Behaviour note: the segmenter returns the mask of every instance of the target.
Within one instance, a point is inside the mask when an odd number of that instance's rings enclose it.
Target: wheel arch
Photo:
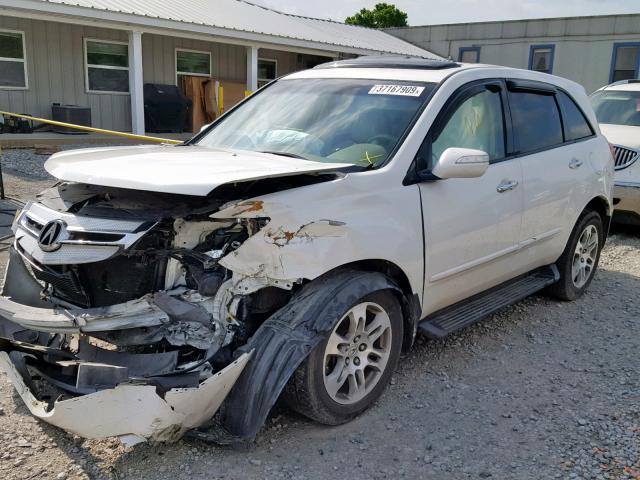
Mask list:
[[[413,346],[417,332],[417,326],[420,320],[422,308],[420,295],[412,289],[411,284],[407,275],[399,266],[390,261],[382,259],[366,259],[352,262],[335,268],[327,273],[328,274],[345,270],[355,270],[369,272],[380,273],[397,285],[398,289],[392,291],[399,301],[402,307],[404,330],[403,347],[403,352],[407,352]]]
[[[305,284],[294,296],[289,303],[276,312],[259,327],[246,344],[238,349],[236,353],[252,352],[252,358],[224,402],[221,414],[221,427],[236,441],[253,440],[262,426],[268,414],[294,371],[332,328],[334,319],[339,317],[353,301],[375,291],[386,290],[399,292],[399,287],[383,273],[349,269],[333,271]]]
[[[597,196],[592,199],[585,207],[578,218],[579,218],[587,211],[594,211],[599,214],[602,220],[603,224],[603,231],[605,239],[607,238],[609,230],[611,224],[612,214],[613,209],[610,203],[605,197],[601,196]]]

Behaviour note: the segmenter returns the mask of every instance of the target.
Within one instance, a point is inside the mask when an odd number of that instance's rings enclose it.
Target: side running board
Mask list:
[[[455,304],[433,313],[422,320],[418,327],[420,332],[431,338],[442,338],[452,333],[479,321],[507,306],[517,302],[537,292],[559,280],[559,272],[555,265],[543,267],[494,287]]]

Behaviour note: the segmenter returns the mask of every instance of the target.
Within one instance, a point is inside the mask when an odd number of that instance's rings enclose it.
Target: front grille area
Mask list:
[[[117,255],[107,260],[84,264],[52,265],[44,265],[30,258],[25,252],[21,252],[33,266],[32,273],[38,280],[50,286],[55,297],[83,308],[102,307],[122,303],[139,298],[149,293],[163,289],[167,258],[148,258],[143,255]],[[139,248],[161,249],[167,246],[163,236],[157,232],[152,232],[138,243]]]
[[[630,148],[617,145],[614,145],[615,157],[614,159],[615,161],[614,165],[616,170],[620,170],[628,167],[636,161],[639,155],[639,152],[635,150]]]
[[[50,285],[55,293],[60,299],[79,306],[86,307],[90,306],[90,300],[87,294],[81,286],[77,273],[72,269],[62,266],[49,266],[40,265],[39,268],[32,268],[33,275],[40,281]]]
[[[166,252],[172,241],[172,230],[165,225],[161,227],[156,221],[128,220],[85,216],[56,211],[38,203],[28,204],[16,224],[14,247],[31,266],[32,273],[36,279],[47,286],[53,296],[68,303],[85,308],[100,307],[123,303],[164,288],[165,273],[168,256]],[[63,222],[59,248],[52,251],[44,251],[37,240],[46,223],[59,220]]]

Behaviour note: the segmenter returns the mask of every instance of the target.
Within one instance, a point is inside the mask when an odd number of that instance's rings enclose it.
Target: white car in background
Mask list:
[[[365,57],[323,65],[284,77],[259,90],[184,145],[107,148],[61,152],[49,158],[45,168],[61,181],[25,207],[14,223],[15,238],[0,303],[0,362],[34,416],[87,438],[118,437],[127,444],[148,440],[171,441],[209,421],[221,406],[217,425],[225,442],[253,439],[279,396],[300,413],[325,424],[341,424],[366,411],[385,390],[402,352],[410,348],[418,331],[432,338],[444,337],[544,288],[565,301],[580,297],[593,278],[612,214],[613,163],[608,143],[601,134],[584,88],[569,80],[527,70],[401,57]]]
[[[615,161],[614,206],[614,221],[634,225],[640,225],[640,164],[638,160],[640,156],[640,80],[623,80],[603,87],[591,95],[591,101],[603,134],[613,146]]]

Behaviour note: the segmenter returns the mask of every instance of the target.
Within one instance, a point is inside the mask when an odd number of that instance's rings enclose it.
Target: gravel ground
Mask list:
[[[340,478],[358,479],[409,478],[450,479],[640,479],[640,303],[637,299],[640,286],[640,230],[616,230],[603,251],[600,268],[588,292],[576,302],[562,303],[540,296],[531,297],[443,341],[418,340],[416,347],[402,360],[387,392],[373,409],[351,423],[338,427],[323,427],[277,406],[254,445],[243,451],[220,447],[188,439],[172,445],[141,445],[125,450],[117,441],[80,440],[31,417],[4,375],[0,373],[0,474],[5,479],[212,479],[278,478],[291,479]]]
[[[23,201],[30,200],[38,193],[53,184],[55,179],[46,172],[43,166],[51,153],[45,153],[41,154],[38,152],[47,152],[47,149],[2,149],[0,152],[0,164],[2,167],[6,194],[11,197]],[[61,150],[84,148],[96,148],[96,145],[88,144],[77,144],[75,145],[65,145],[54,147],[56,151]]]

